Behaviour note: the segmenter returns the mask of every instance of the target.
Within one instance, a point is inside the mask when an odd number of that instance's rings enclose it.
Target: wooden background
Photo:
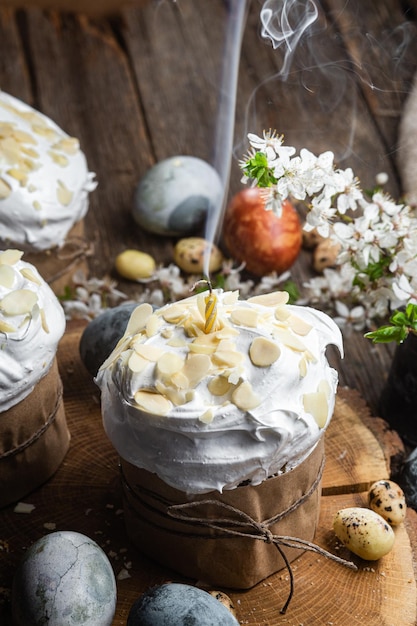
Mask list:
[[[0,88],[33,105],[81,140],[91,170],[96,172],[99,185],[93,195],[84,226],[87,239],[94,245],[94,254],[88,258],[89,276],[117,278],[119,288],[134,299],[142,287],[122,280],[113,272],[114,257],[129,246],[149,251],[161,264],[171,263],[174,240],[142,233],[131,217],[132,197],[138,181],[153,164],[168,156],[185,154],[212,159],[227,3],[220,0],[152,0],[127,3],[40,0],[36,3],[3,0],[0,4]],[[417,67],[417,0],[321,0],[318,19],[294,52],[288,77],[281,76],[285,51],[275,49],[260,37],[259,13],[261,1],[252,0],[243,39],[239,76],[230,195],[240,188],[237,160],[247,148],[245,137],[248,131],[260,133],[264,128],[274,128],[285,134],[287,144],[309,148],[317,153],[331,148],[342,167],[352,166],[365,188],[372,187],[378,171],[389,173],[388,189],[396,198],[402,194],[401,175],[397,165],[398,129],[404,105]],[[393,346],[374,346],[359,333],[353,333],[345,343],[345,357],[342,362],[333,352],[330,358],[339,371],[340,386],[359,391],[373,416],[379,416],[379,397],[389,369]],[[300,283],[312,274],[310,254],[304,251],[292,270],[293,279]]]

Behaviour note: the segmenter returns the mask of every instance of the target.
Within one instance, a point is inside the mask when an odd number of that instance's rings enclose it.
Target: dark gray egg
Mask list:
[[[15,626],[104,626],[111,626],[115,612],[117,591],[115,578],[111,564],[102,549],[95,542],[85,535],[71,531],[58,531],[42,537],[29,548],[18,567],[14,576],[12,592],[12,618]]]
[[[224,605],[206,591],[189,585],[177,583],[168,583],[149,589],[132,605],[126,626],[239,626],[239,622]]]
[[[139,305],[136,303],[126,303],[106,310],[89,323],[85,329],[81,337],[79,347],[80,354],[82,361],[89,372],[94,377],[97,373],[98,369],[110,354],[117,343],[123,335],[132,312]]]

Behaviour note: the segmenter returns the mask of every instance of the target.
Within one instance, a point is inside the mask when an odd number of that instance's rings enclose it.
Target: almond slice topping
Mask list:
[[[285,291],[277,291],[271,293],[254,296],[248,299],[247,301],[254,304],[259,304],[265,306],[271,307],[275,307],[287,303],[289,299],[289,294]]]
[[[294,332],[299,335],[304,336],[308,334],[312,328],[312,325],[295,315],[291,315],[288,319],[288,324],[293,331]]]
[[[41,283],[40,279],[35,275],[31,268],[29,268],[25,267],[20,270],[21,275],[28,280],[38,285],[42,284]]]
[[[30,313],[37,302],[37,294],[31,290],[25,289],[20,289],[7,294],[0,302],[0,309],[6,315],[12,316]]]
[[[0,320],[0,333],[11,333],[16,331],[17,329],[13,326],[2,320]]]
[[[156,366],[157,370],[157,374],[163,378],[169,378],[173,376],[177,372],[181,371],[184,365],[184,360],[181,356],[176,354],[172,352],[165,352],[157,361]]]
[[[303,403],[305,411],[311,414],[317,423],[319,428],[323,428],[326,424],[328,413],[328,403],[326,393],[323,391],[319,391],[315,392],[309,393],[303,395]]]
[[[183,372],[189,381],[190,383],[190,387],[192,388],[198,385],[201,381],[207,374],[211,367],[211,359],[206,355],[202,354],[198,354],[192,355],[190,354],[184,365]]]
[[[12,189],[8,182],[7,182],[2,178],[0,178],[0,199],[4,199],[8,197],[11,193]]]
[[[149,365],[149,360],[142,357],[134,351],[129,358],[128,363],[129,368],[132,372],[137,373],[143,372],[147,365]]]
[[[255,408],[261,403],[261,399],[259,395],[254,391],[249,381],[244,381],[236,388],[232,395],[232,400],[235,405],[240,409],[246,411],[251,410]]]
[[[124,335],[129,336],[137,334],[145,328],[148,321],[153,312],[152,306],[148,303],[143,303],[134,309],[131,315],[126,329]]]
[[[226,394],[232,387],[231,383],[223,376],[216,376],[210,380],[208,384],[208,389],[211,394],[215,396],[221,396]]]
[[[143,390],[140,390],[135,393],[134,398],[136,403],[140,409],[148,413],[164,416],[170,412],[172,408],[172,403],[165,397],[157,393]]]
[[[15,272],[10,265],[0,265],[0,285],[1,285],[9,289],[13,286],[15,278]]]
[[[259,318],[259,314],[255,309],[247,307],[242,307],[232,310],[230,317],[231,321],[235,324],[249,327],[256,328],[258,324]]]
[[[23,252],[19,250],[13,249],[9,249],[3,252],[0,252],[0,265],[6,264],[7,265],[13,265],[19,261],[23,255]]]
[[[268,367],[280,357],[281,351],[278,345],[274,342],[267,338],[261,337],[256,337],[252,342],[249,350],[249,354],[252,362],[255,366],[264,367]]]

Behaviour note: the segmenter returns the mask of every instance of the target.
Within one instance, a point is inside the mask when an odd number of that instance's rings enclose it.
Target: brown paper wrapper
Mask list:
[[[23,400],[8,410],[0,413],[0,507],[16,502],[46,481],[58,468],[64,458],[69,446],[70,436],[66,422],[62,392],[62,384],[55,358],[47,374],[41,379],[30,394]]]
[[[312,542],[318,521],[321,492],[321,475],[324,463],[324,438],[321,439],[311,453],[300,465],[287,473],[268,479],[258,486],[240,486],[233,490],[190,496],[167,485],[154,474],[138,468],[122,459],[121,464],[126,528],[130,538],[147,556],[187,577],[202,581],[211,585],[239,589],[248,589],[267,577],[284,568],[286,564],[275,544],[270,542],[271,536],[288,536]],[[289,563],[301,554],[300,549],[281,547]],[[178,514],[188,516],[185,520],[171,517]],[[194,521],[189,521],[189,516],[194,517]]]

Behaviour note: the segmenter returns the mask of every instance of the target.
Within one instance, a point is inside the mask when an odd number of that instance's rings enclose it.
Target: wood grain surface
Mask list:
[[[114,256],[128,247],[144,249],[165,265],[171,262],[174,240],[145,233],[134,224],[131,211],[135,186],[151,165],[168,156],[186,154],[212,159],[218,105],[226,3],[221,0],[152,0],[127,3],[108,1],[77,4],[75,0],[26,2],[0,1],[0,88],[36,107],[78,138],[100,185],[91,196],[90,209],[82,226],[84,236],[95,252],[86,259],[88,275],[113,278],[128,296],[135,299],[144,287],[121,279],[114,271]],[[319,18],[291,55],[288,75],[283,76],[285,49],[275,49],[260,36],[260,1],[252,0],[244,34],[239,73],[230,195],[241,187],[237,161],[246,149],[245,134],[272,127],[285,134],[286,143],[318,151],[333,150],[342,167],[352,166],[365,188],[372,187],[377,173],[385,170],[390,176],[388,189],[396,198],[402,194],[401,176],[396,159],[398,125],[417,65],[417,0],[323,0],[318,4]],[[125,561],[132,560],[132,577],[121,582],[116,624],[124,624],[129,604],[141,588],[170,576],[136,553],[126,552],[114,452],[104,437],[97,448],[90,445],[100,428],[97,391],[79,361],[72,329],[62,345],[67,411],[73,435],[70,457],[50,484],[38,492],[35,516],[26,517],[0,512],[0,541],[6,540],[0,586],[7,597],[11,568],[30,541],[45,532],[43,524],[51,521],[62,527],[82,528],[100,538],[114,556],[115,571],[119,572]],[[346,339],[344,360],[331,350],[328,357],[339,372],[341,394],[338,402],[345,416],[339,427],[344,441],[339,448],[338,433],[329,432],[321,527],[327,528],[335,504],[360,499],[371,480],[400,466],[405,454],[400,439],[378,418],[380,396],[394,350],[392,346],[374,346],[355,331]],[[324,599],[330,593],[319,575],[310,585],[315,556],[302,557],[293,613],[277,622],[275,610],[281,601],[283,580],[271,587],[266,584],[237,598],[242,624],[345,624],[346,615],[357,624],[409,625],[415,617],[415,581],[412,570],[417,534],[416,515],[410,510],[406,526],[400,532],[401,559],[394,553],[394,562],[375,572],[363,568],[358,578],[340,571],[340,587],[335,587],[337,599],[326,613],[327,601],[315,607],[314,584]],[[300,285],[312,275],[311,254],[304,250],[292,269],[292,278]],[[334,580],[334,564],[326,563],[319,566]],[[368,607],[359,604],[363,585]],[[357,414],[369,428],[358,428]],[[356,443],[363,437],[366,445],[357,449]],[[404,592],[403,610],[397,605]],[[57,506],[50,508],[52,492]],[[329,536],[318,535],[325,544]]]

